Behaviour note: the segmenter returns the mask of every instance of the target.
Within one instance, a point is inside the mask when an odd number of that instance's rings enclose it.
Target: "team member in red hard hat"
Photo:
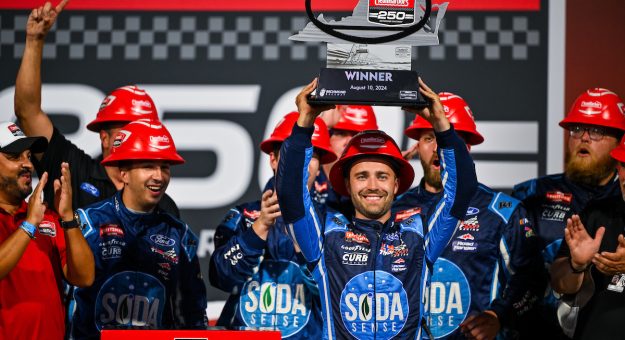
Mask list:
[[[231,294],[226,303],[217,324],[232,329],[272,329],[281,331],[283,338],[294,339],[319,339],[323,327],[318,289],[299,248],[294,245],[287,233],[287,227],[280,215],[280,209],[274,189],[273,177],[266,185],[261,201],[255,201],[242,204],[230,210],[217,228],[215,236],[215,250],[210,261],[209,279],[212,285]],[[330,147],[328,132],[324,121],[317,117],[314,124],[314,132],[312,137],[313,155],[308,167],[308,176],[307,187],[310,189],[321,164],[332,162],[337,158]],[[286,115],[276,126],[270,137],[260,144],[261,150],[269,155],[271,170],[276,171],[280,155],[280,148],[283,142],[289,135],[299,115],[296,111]],[[268,305],[261,304],[268,287],[281,287],[274,291],[273,300],[282,302],[272,307],[271,301]]]
[[[519,201],[501,192],[496,192],[481,184],[471,199],[468,209],[458,230],[434,265],[432,283],[438,287],[449,287],[453,285],[461,298],[452,301],[445,298],[446,290],[432,289],[429,296],[429,315],[428,324],[433,337],[448,339],[461,338],[494,339],[499,333],[504,337],[503,327],[510,327],[516,312],[523,312],[532,307],[530,296],[542,296],[544,286],[535,278],[543,273],[541,262],[526,244],[534,235],[525,210]],[[439,159],[437,155],[437,140],[431,124],[417,114],[411,126],[404,131],[407,136],[417,141],[416,150],[425,174],[419,185],[400,196],[393,205],[398,220],[419,211],[427,215],[432,206],[443,194]],[[477,130],[473,115],[469,106],[460,96],[443,91],[439,96],[445,114],[457,132],[469,147],[483,142],[484,138]]]
[[[307,167],[313,150],[311,143],[312,127],[316,116],[327,107],[311,107],[307,102],[307,97],[317,85],[316,79],[302,90],[296,100],[300,116],[290,136],[283,144],[276,178],[278,197],[283,218],[293,239],[310,265],[315,267],[313,274],[320,290],[324,321],[323,338],[369,338],[388,339],[399,335],[403,338],[419,338],[424,335],[422,326],[425,322],[423,311],[423,299],[430,268],[451,237],[467,209],[469,200],[475,191],[477,182],[472,161],[464,144],[457,136],[445,115],[437,95],[420,80],[420,91],[430,102],[429,106],[418,112],[434,125],[440,147],[439,151],[443,167],[445,197],[438,201],[436,212],[427,216],[416,214],[402,221],[395,221],[390,209],[395,195],[405,192],[412,184],[414,172],[410,164],[402,157],[400,149],[390,136],[378,130],[365,131],[353,137],[340,158],[330,170],[330,179],[337,193],[350,197],[355,210],[354,216],[346,216],[338,212],[328,211],[327,216],[320,216],[313,210],[310,197],[303,184],[305,179],[302,170]]]
[[[72,338],[77,339],[98,337],[101,329],[204,329],[207,325],[205,312],[206,304],[206,293],[196,253],[198,240],[186,223],[161,209],[158,204],[164,195],[170,180],[170,166],[184,163],[183,159],[176,151],[173,139],[165,127],[157,122],[135,121],[122,128],[114,137],[112,151],[101,163],[119,167],[123,188],[113,196],[84,209],[77,210],[84,236],[95,255],[96,275],[93,285],[87,288],[78,288],[75,293],[76,307],[72,323]]]
[[[35,166],[38,175],[47,171],[51,179],[60,177],[60,163],[69,162],[72,172],[73,206],[77,208],[86,206],[111,196],[123,186],[119,169],[113,166],[101,166],[100,161],[109,155],[115,133],[127,123],[140,119],[158,120],[158,115],[153,101],[145,91],[135,86],[124,86],[113,91],[103,101],[95,119],[87,125],[88,130],[99,133],[102,150],[102,158],[93,159],[66,138],[43,111],[41,107],[41,71],[42,53],[46,35],[54,24],[58,15],[69,1],[64,0],[54,8],[48,1],[44,6],[34,9],[28,18],[26,30],[26,44],[16,82],[15,99],[15,111],[19,124],[27,136],[45,136],[49,143],[49,148],[42,153],[35,154],[36,159]],[[165,210],[179,216],[178,208],[169,196],[165,196],[160,205]],[[44,189],[46,202],[51,206],[53,198],[53,188],[50,181]]]
[[[616,161],[610,157],[610,151],[616,147],[625,129],[625,110],[623,102],[615,92],[601,88],[592,88],[581,94],[575,101],[566,117],[560,122],[560,126],[569,132],[564,173],[533,179],[515,186],[513,196],[521,199],[529,212],[538,237],[546,269],[550,266],[562,241],[567,220],[574,214],[580,213],[591,200],[603,199],[612,196],[620,196],[619,184],[616,172]],[[547,330],[546,335],[551,338],[564,337],[556,319],[556,305],[558,296],[549,290],[546,298],[544,315],[531,322],[533,327],[525,327],[526,330]],[[563,329],[568,336],[572,336],[575,327],[570,324]],[[541,327],[536,327],[537,322]]]
[[[62,164],[62,177],[55,182],[57,196],[55,208],[59,214],[46,207],[41,198],[42,190],[48,178],[44,173],[34,191],[32,187],[33,166],[30,159],[31,153],[46,149],[47,141],[42,137],[26,137],[13,122],[0,122],[0,339],[62,339],[65,333],[64,310],[60,289],[64,278],[75,285],[90,286],[95,275],[93,254],[78,228],[71,205],[70,173],[67,163]],[[25,199],[31,194],[27,204]]]
[[[624,236],[625,206],[625,138],[620,141],[619,146],[613,149],[610,154],[618,163],[617,168],[620,190],[620,195],[590,202],[584,209],[581,215],[573,215],[567,222],[564,239],[551,267],[551,280],[554,290],[561,294],[576,295],[577,304],[581,306],[575,331],[575,339],[617,339],[623,337],[621,322],[625,319],[625,294],[625,240]]]
[[[320,116],[328,126],[330,135],[330,144],[332,149],[337,156],[341,155],[350,139],[358,133],[367,130],[377,130],[378,128],[376,117],[373,108],[367,105],[339,105],[335,108],[324,112]],[[331,183],[328,179],[328,175],[334,162],[323,164],[322,169],[315,181],[314,191],[312,192],[313,198],[317,203],[324,204],[335,210],[340,211],[346,214],[351,214],[353,209],[348,198],[342,197],[333,190]]]

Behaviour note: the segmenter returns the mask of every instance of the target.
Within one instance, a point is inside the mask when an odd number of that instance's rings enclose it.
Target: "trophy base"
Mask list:
[[[405,70],[354,69],[321,68],[319,76],[317,89],[310,95],[308,101],[311,105],[338,104],[359,104],[370,105],[422,107],[428,105],[419,91],[418,76],[417,71]]]

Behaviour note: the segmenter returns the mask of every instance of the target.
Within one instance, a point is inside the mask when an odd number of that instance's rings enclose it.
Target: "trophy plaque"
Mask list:
[[[418,72],[411,69],[412,61],[412,46],[438,45],[438,28],[446,10],[447,3],[434,6],[435,13],[430,0],[360,0],[351,15],[337,20],[326,21],[322,14],[315,18],[311,8],[311,0],[306,0],[306,8],[310,23],[298,33],[290,37],[291,40],[311,42],[327,42],[327,66],[320,69],[317,88],[308,99],[311,104],[355,104],[397,106],[422,106],[426,104],[419,91]]]

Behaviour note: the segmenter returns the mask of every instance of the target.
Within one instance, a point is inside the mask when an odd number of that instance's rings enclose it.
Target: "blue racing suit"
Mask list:
[[[78,211],[83,234],[93,252],[95,260],[95,279],[92,287],[75,289],[76,310],[73,316],[72,335],[74,339],[99,338],[101,329],[203,329],[207,328],[206,307],[206,292],[196,254],[198,239],[186,224],[172,215],[159,209],[149,213],[134,213],[127,209],[122,202],[121,191],[110,198]]]
[[[621,195],[617,174],[604,186],[590,186],[574,183],[563,174],[555,174],[534,179],[515,185],[512,195],[522,201],[527,210],[537,235],[535,246],[542,255],[545,268],[549,269],[563,240],[567,219],[574,214],[579,214],[587,205],[591,201]],[[557,300],[560,296],[549,287],[545,293],[544,308],[537,319],[526,321],[532,324],[540,323],[539,327],[527,328],[529,330],[540,328],[546,330],[540,334],[550,337],[560,336],[564,338],[556,317]]]
[[[353,215],[353,206],[349,197],[342,196],[335,191],[323,169],[320,169],[319,173],[315,180],[313,190],[311,193],[312,200],[320,206],[324,206],[341,213],[346,216],[350,216]]]
[[[301,128],[296,123],[290,137],[283,143],[277,177],[277,191],[283,217],[291,236],[309,263],[316,265],[313,275],[319,286],[324,320],[322,338],[327,339],[357,338],[361,339],[418,338],[422,337],[423,311],[423,298],[432,265],[447,243],[467,210],[469,200],[475,191],[477,183],[473,164],[465,145],[452,129],[437,133],[445,194],[426,219],[417,213],[397,222],[392,218],[384,223],[374,220],[350,219],[329,209],[325,217],[316,213],[306,186],[307,169],[313,150],[311,143],[312,128]],[[431,232],[424,234],[424,222]]]
[[[268,329],[282,331],[282,338],[295,339],[316,339],[321,335],[322,324],[319,291],[305,260],[301,253],[296,251],[282,218],[278,218],[270,230],[266,241],[257,236],[252,227],[260,214],[261,205],[260,200],[239,205],[229,211],[215,231],[215,250],[210,260],[209,278],[212,285],[231,294],[226,303],[217,324],[232,329]],[[273,188],[273,180],[269,181],[265,191]]]
[[[496,313],[501,326],[511,326],[512,316],[528,311],[543,293],[544,282],[536,278],[545,275],[541,262],[537,254],[533,254],[527,244],[527,239],[535,238],[535,233],[523,207],[519,201],[503,193],[494,191],[481,184],[472,199],[460,226],[449,243],[435,263],[431,283],[426,309],[429,313],[428,325],[434,338],[466,338],[461,334],[459,326],[469,315],[482,313],[486,310],[491,310]],[[421,214],[428,215],[432,203],[440,200],[441,193],[433,193],[426,191],[423,179],[419,185],[397,198],[393,206],[397,218],[410,215],[419,209]]]

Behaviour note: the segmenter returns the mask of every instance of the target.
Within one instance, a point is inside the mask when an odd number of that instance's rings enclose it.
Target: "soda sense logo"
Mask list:
[[[95,314],[95,322],[99,331],[105,328],[152,328],[157,329],[161,327],[165,298],[165,288],[158,279],[148,274],[139,272],[127,271],[115,274],[103,284],[99,291],[96,299]]]
[[[384,271],[369,271],[360,274],[351,279],[346,285],[341,295],[340,310],[343,323],[351,335],[357,338],[370,338],[373,332],[380,338],[391,338],[400,333],[404,326],[409,313],[408,298],[401,282],[391,274]]]
[[[433,268],[433,272],[429,289],[426,293],[426,299],[425,310],[429,312],[428,323],[431,332],[434,338],[440,338],[448,335],[455,331],[464,320],[467,315],[471,299],[471,291],[466,277],[460,268],[452,262],[440,256],[435,263]]]
[[[298,265],[292,262],[266,260],[252,279],[243,286],[239,306],[240,314],[244,322],[248,327],[274,329],[281,331],[283,339],[297,333],[306,326],[310,317],[312,303],[311,280],[307,278]]]

